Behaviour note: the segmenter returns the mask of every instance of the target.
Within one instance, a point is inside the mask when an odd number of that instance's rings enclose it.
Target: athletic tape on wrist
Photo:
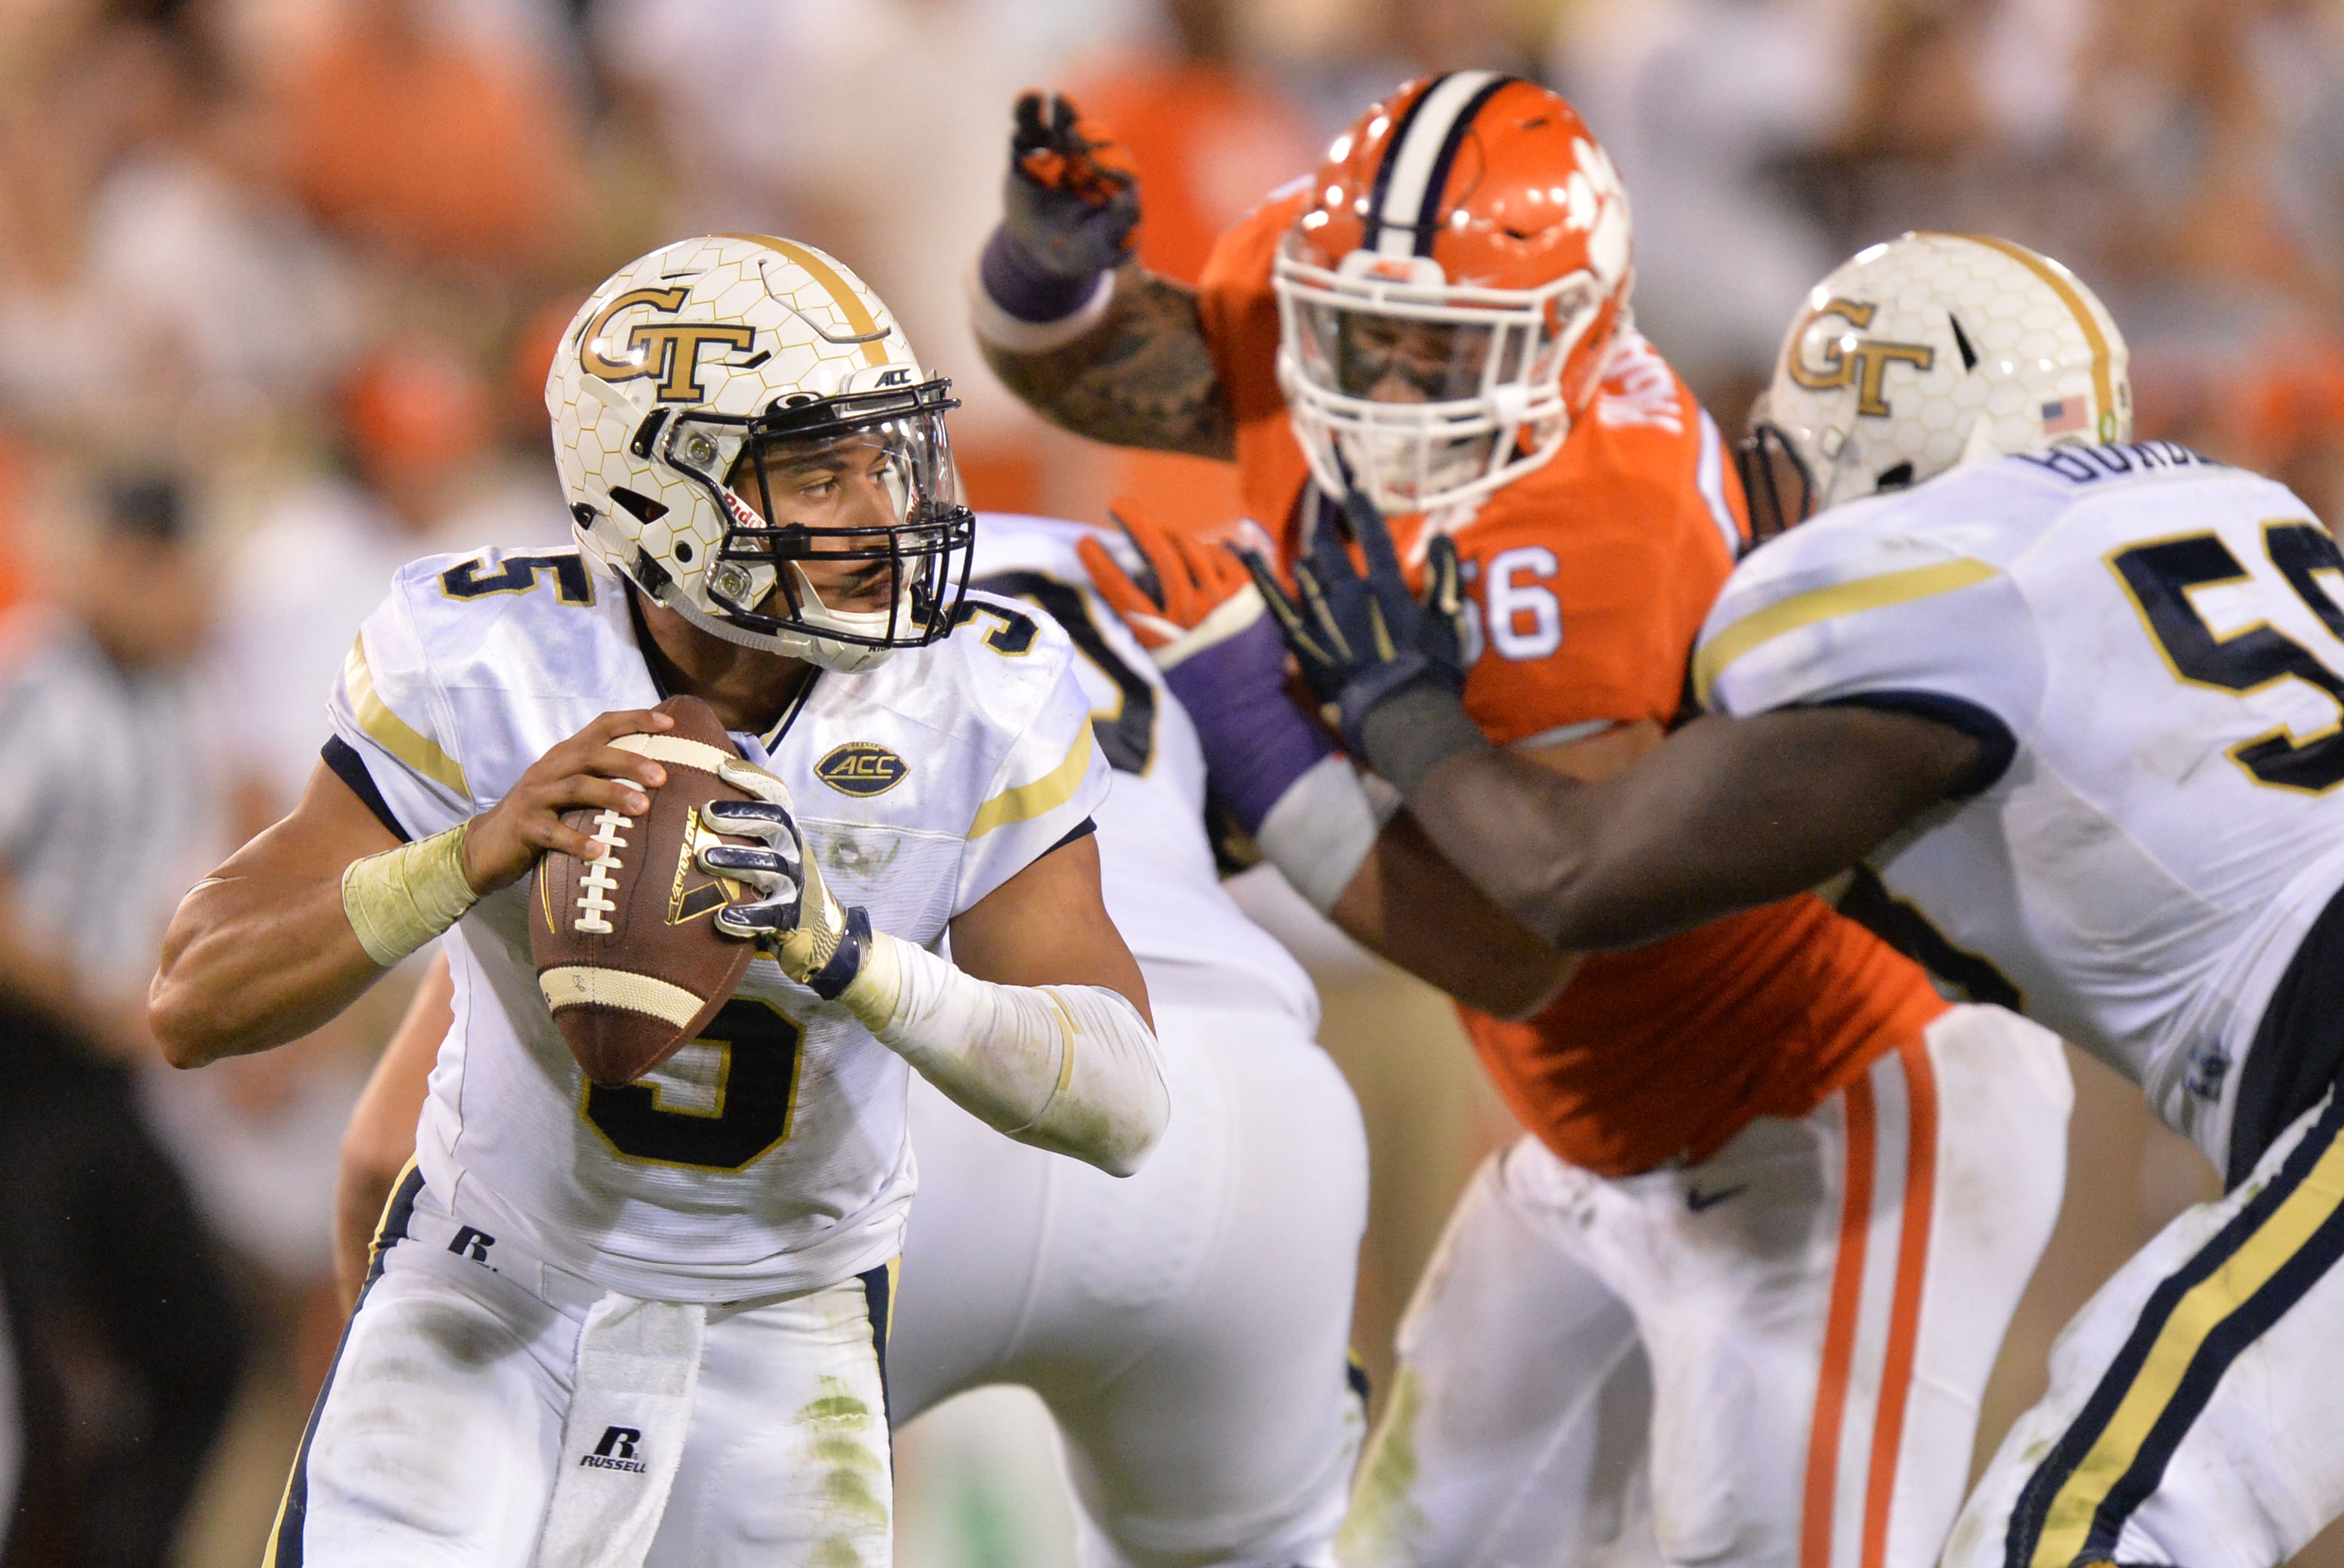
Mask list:
[[[1263,853],[1304,898],[1322,914],[1329,914],[1370,853],[1385,822],[1398,806],[1398,796],[1388,790],[1381,810],[1347,756],[1329,754],[1306,772],[1271,805],[1254,838]]]
[[[978,270],[973,268],[967,278],[972,326],[980,342],[1012,353],[1027,354],[1048,352],[1083,337],[1106,319],[1115,290],[1115,272],[1103,273],[1084,299],[1070,315],[1050,322],[1028,322],[1011,314],[992,298]]]
[[[346,868],[341,880],[343,908],[354,934],[372,961],[380,967],[391,967],[451,926],[479,898],[465,878],[460,854],[470,821],[429,837],[358,860]]]

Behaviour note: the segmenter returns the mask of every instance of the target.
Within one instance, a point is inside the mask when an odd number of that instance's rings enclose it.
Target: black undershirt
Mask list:
[[[2225,1181],[2226,1190],[2243,1182],[2261,1156],[2294,1120],[2316,1105],[2344,1073],[2344,891],[2331,899],[2306,935],[2267,1004],[2246,1060],[2234,1105]]]

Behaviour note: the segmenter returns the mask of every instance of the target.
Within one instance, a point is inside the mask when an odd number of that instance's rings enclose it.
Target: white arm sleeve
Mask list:
[[[1131,1003],[1114,991],[1093,986],[1017,986],[985,982],[912,944],[876,933],[861,978],[841,997],[878,1037],[963,1108],[1014,1139],[1085,1160],[1116,1176],[1131,1176],[1144,1162],[1167,1126],[1170,1104],[1154,1036]]]

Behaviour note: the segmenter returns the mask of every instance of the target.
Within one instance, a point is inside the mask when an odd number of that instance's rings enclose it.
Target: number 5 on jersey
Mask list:
[[[2223,637],[2208,625],[2189,597],[2194,591],[2252,582],[2253,574],[2216,534],[2205,532],[2130,547],[2107,558],[2177,677],[2186,682],[2245,695],[2292,677],[2314,687],[2338,703],[2339,717],[2322,732],[2298,742],[2284,724],[2229,748],[2228,754],[2257,782],[2270,786],[2321,794],[2344,781],[2344,678],[2303,646],[2263,620]],[[2281,519],[2263,525],[2264,551],[2288,587],[2334,638],[2344,642],[2344,613],[2315,573],[2344,572],[2344,555],[2326,531],[2309,521]]]

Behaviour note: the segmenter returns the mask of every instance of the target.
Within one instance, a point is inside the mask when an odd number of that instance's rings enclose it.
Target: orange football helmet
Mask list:
[[[1625,193],[1609,157],[1567,101],[1533,83],[1487,71],[1459,71],[1408,83],[1335,140],[1316,177],[1315,199],[1285,237],[1273,270],[1282,324],[1278,373],[1297,430],[1321,488],[1361,490],[1389,515],[1423,511],[1484,495],[1550,460],[1594,394],[1632,285],[1630,220]]]

